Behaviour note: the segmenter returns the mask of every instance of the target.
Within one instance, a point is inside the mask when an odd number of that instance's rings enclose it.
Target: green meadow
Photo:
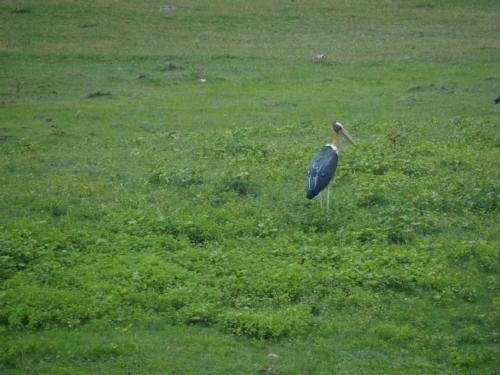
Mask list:
[[[500,93],[500,4],[493,0],[251,0],[146,0],[1,0],[0,5],[0,374],[256,374],[260,375],[401,374],[493,374],[499,371],[499,317],[500,104],[493,103]],[[332,206],[329,213],[304,197],[310,160],[331,137],[330,122],[340,120],[358,144],[343,146],[332,188]]]

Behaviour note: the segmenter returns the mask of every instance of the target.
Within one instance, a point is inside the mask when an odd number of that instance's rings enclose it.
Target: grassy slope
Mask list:
[[[492,300],[497,286],[498,248],[498,108],[491,103],[498,94],[499,9],[496,2],[420,1],[349,2],[305,1],[182,1],[165,8],[165,2],[101,1],[95,4],[67,1],[0,3],[0,136],[0,162],[2,286],[0,302],[2,370],[13,372],[103,372],[240,373],[481,372],[494,370],[499,308]],[[333,117],[341,119],[360,144],[355,150],[347,146],[334,184],[334,215],[326,216],[303,199],[304,172],[311,157],[328,136],[327,123]],[[112,92],[110,97],[86,99],[88,92]],[[317,52],[326,53],[327,61],[316,63],[310,57]],[[190,323],[216,328],[188,328]],[[30,12],[13,13],[17,6]],[[183,69],[167,69],[170,62]]]

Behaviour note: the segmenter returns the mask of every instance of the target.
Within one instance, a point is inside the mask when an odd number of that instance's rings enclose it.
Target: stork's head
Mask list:
[[[352,145],[355,145],[355,142],[347,132],[341,123],[337,121],[333,121],[332,124],[332,131],[347,139]]]

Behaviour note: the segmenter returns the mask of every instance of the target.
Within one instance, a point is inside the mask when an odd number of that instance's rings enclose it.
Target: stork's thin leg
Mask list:
[[[320,207],[322,210],[323,206],[323,195],[321,191],[319,194],[319,201]]]
[[[327,186],[327,190],[326,207],[326,211],[329,212],[330,206],[330,185]]]

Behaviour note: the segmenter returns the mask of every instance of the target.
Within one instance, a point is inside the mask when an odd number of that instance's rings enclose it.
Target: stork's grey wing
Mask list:
[[[334,176],[338,160],[338,155],[335,149],[328,146],[324,146],[312,161],[309,168],[306,193],[306,197],[310,199],[314,198],[322,190],[328,185],[333,176]]]

